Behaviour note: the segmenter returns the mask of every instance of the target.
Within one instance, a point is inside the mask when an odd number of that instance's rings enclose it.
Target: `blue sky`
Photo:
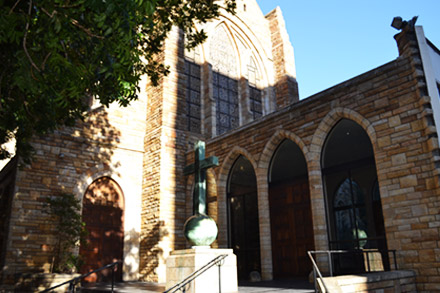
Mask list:
[[[294,48],[297,77],[301,99],[305,98],[328,88],[393,60],[399,56],[396,43],[393,37],[398,31],[390,26],[392,19],[396,16],[401,16],[404,20],[408,20],[415,16],[419,16],[416,25],[423,25],[425,36],[440,49],[440,0],[296,0],[256,0],[265,15],[277,6],[281,8],[284,17],[291,42]]]

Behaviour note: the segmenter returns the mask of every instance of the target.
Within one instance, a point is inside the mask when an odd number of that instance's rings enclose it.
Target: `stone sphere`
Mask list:
[[[194,215],[189,218],[185,223],[184,228],[184,234],[187,240],[194,246],[210,246],[215,240],[217,236],[218,231],[216,223],[213,219],[206,215],[198,214],[199,215]]]

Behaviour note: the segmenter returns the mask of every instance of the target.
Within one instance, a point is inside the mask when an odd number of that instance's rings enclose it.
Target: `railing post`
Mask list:
[[[368,272],[371,272],[370,264],[369,255],[369,251],[366,251],[367,259],[367,264]]]
[[[218,265],[218,269],[219,281],[219,293],[221,293],[221,265],[222,265],[219,261]]]
[[[331,254],[331,251],[326,252],[328,253],[329,266],[330,272],[330,276],[333,277],[333,266]]]
[[[117,266],[113,266],[112,269],[112,278],[111,291],[112,293],[114,292],[114,288],[115,274],[115,267]]]
[[[69,284],[69,290],[68,288],[69,292],[74,293],[75,292],[75,288],[74,283],[72,280]]]
[[[314,282],[315,288],[315,293],[316,293],[319,291],[317,290],[318,286],[317,277],[315,265],[314,267],[313,265]]]

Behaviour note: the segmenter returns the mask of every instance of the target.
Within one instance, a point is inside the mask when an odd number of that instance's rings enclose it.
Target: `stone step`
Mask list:
[[[120,293],[126,293],[130,292],[137,293],[152,293],[161,292],[165,291],[165,284],[160,284],[148,282],[143,282],[137,281],[135,282],[119,282],[114,284],[114,291]],[[93,284],[87,284],[78,289],[83,293],[102,293],[107,292],[105,293],[111,292],[111,283],[95,283]]]
[[[314,293],[313,285],[306,280],[298,279],[296,280],[283,280],[252,282],[239,282],[238,293],[267,293],[274,292],[297,293]],[[120,293],[126,293],[130,292],[137,293],[156,293],[165,291],[165,284],[161,284],[144,282],[123,282],[115,284],[114,291]],[[78,292],[85,293],[106,293],[111,292],[111,284],[105,283],[99,283],[97,284],[91,284],[81,288]]]

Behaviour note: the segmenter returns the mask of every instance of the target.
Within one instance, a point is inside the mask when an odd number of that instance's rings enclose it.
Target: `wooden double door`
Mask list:
[[[305,178],[292,181],[287,183],[271,184],[269,195],[271,224],[272,244],[272,254],[274,278],[279,279],[283,279],[308,276],[312,269],[312,265],[306,251],[314,249],[314,240],[310,198],[308,180]]]

